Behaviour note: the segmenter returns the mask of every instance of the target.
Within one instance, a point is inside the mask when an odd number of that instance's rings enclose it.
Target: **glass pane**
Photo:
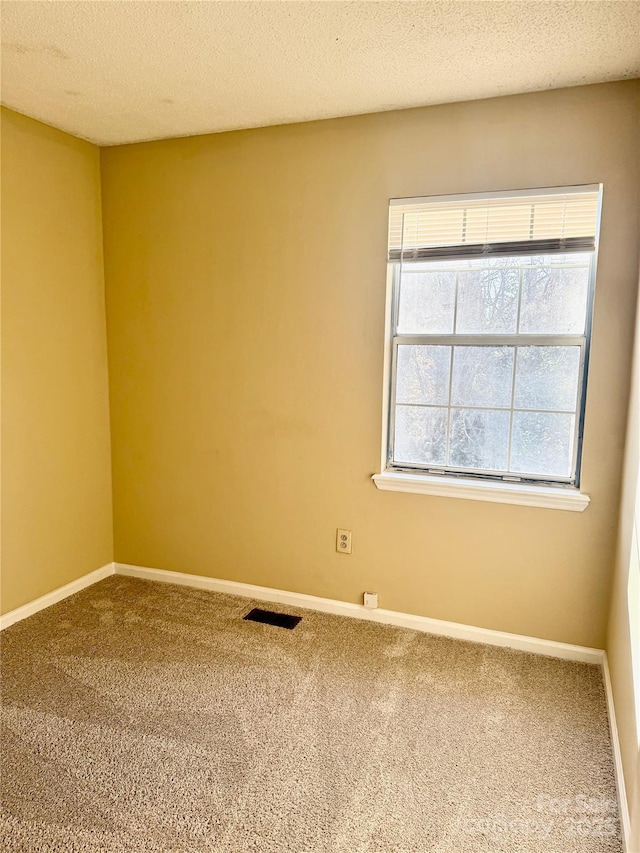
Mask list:
[[[448,403],[451,347],[435,346],[399,345],[397,355],[396,403],[444,404]]]
[[[515,407],[529,409],[548,409],[563,410],[572,412],[576,410],[580,361],[580,347],[548,347],[522,347],[518,349],[516,373]]]
[[[514,347],[497,347],[455,346],[454,351],[452,401],[453,405],[471,406],[510,407],[511,399]]]
[[[453,466],[474,469],[506,471],[508,458],[509,424],[510,413],[505,411],[494,411],[461,409],[452,411],[451,416],[450,454],[449,464]]]
[[[524,412],[515,412],[512,437],[511,472],[566,477],[571,476],[575,416],[568,414]]]
[[[525,259],[530,266],[523,271],[522,302],[519,332],[529,334],[583,334],[585,330],[589,280],[589,255],[533,257]],[[567,266],[559,266],[561,262]]]
[[[458,303],[456,333],[463,334],[479,334],[486,333],[507,334],[516,332],[520,270],[517,261],[506,259],[496,259],[491,262],[482,261],[482,266],[467,272],[461,272],[459,278]]]
[[[456,272],[442,271],[414,272],[402,270],[401,280],[398,319],[398,332],[402,334],[418,333],[427,334],[448,334],[453,332]]]
[[[446,409],[408,406],[396,406],[394,453],[394,461],[431,465],[444,465],[445,457],[446,433]]]

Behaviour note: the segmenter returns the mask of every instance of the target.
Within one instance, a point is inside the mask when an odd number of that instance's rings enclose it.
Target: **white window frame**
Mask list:
[[[401,268],[400,261],[388,261],[385,315],[385,352],[383,378],[383,407],[382,440],[380,472],[373,476],[374,484],[381,490],[406,492],[579,511],[586,509],[591,498],[580,491],[581,462],[591,333],[595,287],[600,215],[598,211],[594,253],[591,259],[585,333],[581,335],[430,335],[399,335],[396,330],[399,290],[397,283]],[[397,463],[393,461],[393,413],[395,409],[395,366],[398,346],[404,344],[441,345],[508,345],[512,346],[541,345],[579,346],[581,351],[578,387],[580,398],[576,413],[572,472],[570,477],[550,479],[544,476],[528,475],[517,476],[506,472],[491,472],[454,468],[425,467],[418,464]],[[552,188],[431,197],[402,201],[409,203],[476,200],[567,191],[570,187]],[[600,193],[600,205],[602,198],[602,185],[593,185]],[[512,378],[515,383],[515,364]]]

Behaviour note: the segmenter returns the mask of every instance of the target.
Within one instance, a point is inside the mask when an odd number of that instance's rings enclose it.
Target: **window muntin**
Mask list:
[[[429,472],[575,485],[578,481],[594,268],[595,238],[592,251],[560,252],[557,244],[550,253],[459,258],[453,246],[454,259],[447,259],[445,247],[437,259],[425,261],[394,260],[390,249],[393,289],[391,379],[387,469]]]

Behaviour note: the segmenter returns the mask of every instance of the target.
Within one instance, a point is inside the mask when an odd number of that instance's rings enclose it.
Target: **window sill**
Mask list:
[[[557,509],[576,512],[584,512],[590,501],[590,497],[573,488],[542,486],[516,483],[481,481],[445,478],[435,475],[421,475],[396,472],[387,472],[373,475],[372,479],[378,489],[383,490],[474,500]]]

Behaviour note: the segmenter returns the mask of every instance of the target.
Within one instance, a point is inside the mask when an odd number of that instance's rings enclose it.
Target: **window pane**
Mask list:
[[[533,265],[524,270],[523,277],[521,314],[519,332],[527,334],[584,334],[585,327],[589,281],[589,255],[568,255],[557,257],[533,257],[525,259],[527,264]],[[558,266],[561,261],[571,266]]]
[[[512,437],[511,472],[567,477],[571,476],[575,416],[567,414],[523,412],[515,412]]]
[[[448,403],[451,347],[407,345],[399,345],[397,355],[396,403],[444,404]]]
[[[398,315],[398,332],[402,334],[448,334],[453,331],[456,273],[447,271],[413,272],[403,270],[401,276],[400,295]]]
[[[514,263],[514,259],[494,259],[490,264],[482,260],[482,267],[466,272],[461,272],[459,278],[458,303],[456,333],[463,334],[479,334],[486,333],[507,334],[516,332],[520,272],[518,268],[518,262]]]
[[[467,410],[462,409],[451,411],[450,457],[449,464],[456,467],[490,470],[506,470],[508,458],[509,423],[510,413],[505,411]]]
[[[580,347],[539,347],[522,347],[518,349],[516,373],[515,400],[515,408],[538,409],[550,409],[563,410],[572,412],[576,410],[580,361]]]
[[[394,454],[394,461],[429,465],[443,465],[445,460],[446,430],[446,409],[408,406],[396,406]]]
[[[455,346],[454,351],[452,401],[452,405],[473,406],[510,407],[514,353],[514,347],[495,347]]]

